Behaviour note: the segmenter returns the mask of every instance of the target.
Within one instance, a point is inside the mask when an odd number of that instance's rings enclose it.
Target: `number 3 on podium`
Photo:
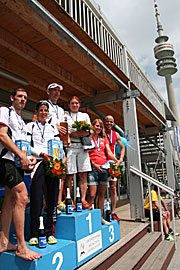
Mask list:
[[[115,238],[114,231],[114,226],[112,225],[110,226],[109,227],[109,232],[111,236],[109,237],[109,241],[112,242],[114,241],[114,236]]]

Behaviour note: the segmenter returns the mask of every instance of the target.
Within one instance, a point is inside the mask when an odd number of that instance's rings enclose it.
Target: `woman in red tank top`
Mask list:
[[[102,209],[101,210],[101,216],[103,215],[104,201],[104,194],[106,190],[108,181],[106,168],[107,170],[107,161],[106,152],[111,159],[112,160],[116,162],[114,163],[118,163],[118,161],[111,151],[110,148],[104,129],[104,127],[103,123],[101,119],[95,119],[93,122],[94,129],[94,133],[91,137],[94,142],[96,149],[89,151],[89,154],[92,166],[92,171],[88,173],[88,201],[91,205],[93,203],[97,192],[97,186],[98,188],[98,192],[97,197],[98,199],[96,203],[96,208]],[[105,221],[102,216],[102,224],[109,225],[110,225],[110,223],[106,221]]]

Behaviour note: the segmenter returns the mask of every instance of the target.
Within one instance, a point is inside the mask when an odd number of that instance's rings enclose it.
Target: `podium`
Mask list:
[[[44,255],[42,257],[36,261],[27,261],[16,256],[15,257],[15,252],[4,252],[0,254],[0,270],[22,270],[41,270],[52,269],[57,270],[61,269],[70,270],[77,268],[120,239],[120,227],[118,221],[112,221],[109,226],[101,224],[101,212],[98,208],[94,210],[84,210],[80,213],[74,211],[70,216],[63,213],[57,217],[57,220],[55,230],[55,235],[58,241],[58,243],[54,245],[47,245],[47,248],[41,249],[35,246],[33,247],[29,246],[27,242],[27,246],[31,249]],[[30,234],[29,223],[30,219],[29,214],[29,210],[27,207],[26,211],[25,232],[25,239],[28,241]],[[11,242],[16,243],[15,235],[13,226],[11,226]]]
[[[36,247],[29,247],[28,242],[27,245],[28,247],[34,251],[35,251],[42,254],[42,258],[41,258],[36,261],[27,261],[23,259],[16,256],[14,251],[10,252],[6,252],[0,253],[0,270],[4,270],[2,269],[9,270],[34,270],[39,269],[43,270],[50,269],[64,269],[71,270],[76,268],[76,260],[75,256],[76,252],[75,247],[75,242],[61,239],[58,239],[58,243],[55,245],[47,245],[47,247],[43,249],[40,249]],[[15,243],[15,239],[14,235],[10,238],[11,243]]]

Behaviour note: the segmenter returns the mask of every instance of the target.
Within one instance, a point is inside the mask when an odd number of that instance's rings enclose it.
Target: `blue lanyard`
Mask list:
[[[22,117],[18,115],[12,106],[9,108],[14,112],[16,117],[18,121],[19,127],[20,125],[20,130],[23,131],[23,122]],[[19,122],[19,120],[20,120],[20,121]]]
[[[58,105],[53,104],[48,98],[48,103],[52,106],[56,114],[57,118],[58,119],[59,119],[58,114]]]
[[[76,114],[76,120],[74,120],[71,112],[69,112],[69,114],[71,118],[73,121],[73,122],[77,121],[78,117],[78,111]]]
[[[44,136],[45,130],[45,126],[44,124],[43,131],[44,132],[42,132],[40,127],[38,123],[38,121],[36,121],[36,123],[41,133],[41,138],[42,136],[41,142],[44,142],[45,141]]]

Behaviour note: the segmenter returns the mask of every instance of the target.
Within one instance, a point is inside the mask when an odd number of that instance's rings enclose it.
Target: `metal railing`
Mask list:
[[[78,0],[55,0],[81,27],[94,41],[111,59],[122,71],[123,69],[123,58],[122,51],[123,45],[114,33],[111,33],[111,30],[106,22],[102,16],[101,12],[98,8],[98,4],[96,8],[94,4],[90,1]]]
[[[160,208],[160,221],[162,238],[163,240],[163,230],[162,213],[162,206],[160,193],[160,189],[164,190],[166,192],[170,195],[171,199],[172,215],[172,219],[174,235],[174,239],[176,237],[175,234],[175,228],[174,209],[174,190],[171,188],[165,185],[153,178],[137,169],[132,166],[130,166],[130,171],[148,182],[149,201],[150,205],[150,213],[151,227],[151,231],[154,232],[153,213],[152,205],[151,190],[151,184],[152,184],[158,187],[158,201]]]
[[[104,52],[112,61],[127,77],[149,100],[159,111],[165,117],[164,105],[164,101],[160,95],[157,92],[155,88],[149,80],[143,70],[139,66],[124,44],[120,40],[118,36],[115,31],[106,18],[102,13],[99,6],[91,0],[53,0],[57,2],[71,17],[91,38]]]

